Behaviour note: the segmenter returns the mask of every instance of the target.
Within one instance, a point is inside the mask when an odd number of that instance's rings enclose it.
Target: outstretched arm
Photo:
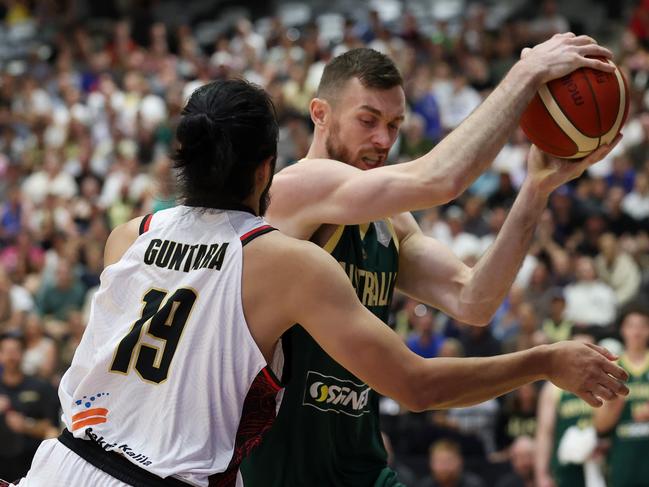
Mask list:
[[[462,322],[477,325],[487,324],[507,294],[533,239],[535,229],[545,207],[550,193],[557,187],[579,176],[591,165],[605,157],[620,139],[619,135],[610,146],[603,146],[578,163],[549,157],[533,146],[528,157],[528,175],[504,224],[495,241],[474,267],[470,268],[435,240],[424,236],[411,215],[401,215],[393,220],[400,239],[400,256],[397,286],[408,295],[439,308]]]
[[[596,44],[587,36],[575,36],[569,33],[557,35],[523,54],[523,58],[514,66],[499,85],[469,117],[427,154],[417,160],[397,165],[362,171],[342,163],[328,160],[305,160],[282,171],[275,177],[268,216],[272,223],[285,233],[298,238],[308,238],[321,223],[343,224],[356,224],[383,218],[404,212],[432,207],[452,200],[460,194],[488,167],[518,123],[521,115],[540,86],[547,81],[560,77],[582,66],[610,71],[615,69],[607,63],[586,56],[612,57],[610,51]]]
[[[550,383],[546,383],[543,387],[539,398],[538,411],[538,419],[536,431],[536,443],[535,474],[536,482],[539,487],[554,487],[555,484],[552,478],[550,470],[550,464],[554,439],[554,431],[556,419],[556,411],[557,399],[559,392],[554,385]]]
[[[273,257],[274,265],[281,271],[273,288],[284,297],[279,303],[285,322],[299,322],[331,357],[378,391],[394,398],[413,410],[467,406],[504,394],[526,383],[542,379],[550,379],[559,386],[574,392],[594,406],[602,405],[598,397],[609,399],[626,392],[626,387],[619,382],[627,376],[623,370],[609,361],[612,357],[600,348],[573,342],[538,347],[522,352],[486,358],[444,359],[423,359],[412,353],[396,335],[360,303],[344,272],[331,256],[313,245],[305,242],[297,242],[285,250],[286,256]]]

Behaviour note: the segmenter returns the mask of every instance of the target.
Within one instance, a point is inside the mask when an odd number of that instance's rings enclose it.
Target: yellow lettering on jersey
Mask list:
[[[560,408],[559,415],[562,418],[572,418],[593,413],[590,407],[586,402],[579,398],[575,398],[566,401],[560,404]]]
[[[630,391],[626,401],[631,400],[649,401],[649,383],[631,383],[627,385]]]
[[[373,273],[369,272],[365,273],[364,287],[362,301],[364,305],[371,305],[372,292],[373,282],[373,277],[374,279]]]

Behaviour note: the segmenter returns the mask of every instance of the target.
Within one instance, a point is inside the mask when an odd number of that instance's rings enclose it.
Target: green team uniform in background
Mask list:
[[[633,409],[646,403],[649,399],[649,352],[642,366],[633,366],[624,355],[618,363],[628,372],[630,377],[627,385],[630,391],[620,418],[611,435],[611,446],[608,456],[608,467],[609,487],[649,487],[649,422],[638,422],[633,420],[632,413]]]
[[[557,487],[583,487],[585,483],[583,465],[579,464],[560,464],[557,455],[558,450],[561,439],[568,428],[575,425],[582,429],[592,425],[592,409],[587,403],[577,396],[571,393],[561,390],[557,388],[556,392],[559,396],[556,411],[553,452],[551,462],[551,471]]]
[[[243,463],[242,470],[245,487],[296,487],[301,486],[378,487],[399,486],[395,473],[387,468],[386,457],[379,426],[379,396],[364,383],[333,360],[300,325],[296,325],[283,337],[283,344],[288,356],[288,382],[276,421],[261,443]],[[386,220],[362,225],[339,226],[324,247],[340,264],[350,279],[361,302],[380,319],[387,323],[398,267],[398,242],[390,222]]]

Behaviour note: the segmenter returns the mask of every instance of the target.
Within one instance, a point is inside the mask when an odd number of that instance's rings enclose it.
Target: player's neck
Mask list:
[[[628,349],[624,352],[630,361],[635,364],[639,364],[643,362],[647,359],[647,352],[648,352],[647,348],[640,348],[636,349]]]
[[[259,195],[254,194],[242,201],[242,205],[248,208],[252,211],[253,211],[255,215],[259,215],[259,205],[260,207]]]
[[[331,157],[327,150],[325,141],[325,137],[319,134],[314,133],[313,139],[306,156],[304,157],[307,159],[330,159]]]

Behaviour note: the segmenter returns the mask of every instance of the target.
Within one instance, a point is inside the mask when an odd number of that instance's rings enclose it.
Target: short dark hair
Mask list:
[[[18,331],[11,331],[0,334],[0,344],[1,344],[8,340],[12,340],[17,342],[21,345],[21,349],[24,351],[26,348],[27,344],[23,333]]]
[[[231,79],[211,82],[195,90],[182,111],[182,116],[176,132],[179,146],[174,156],[174,166],[178,171],[180,199],[186,205],[213,208],[226,208],[238,205],[254,191],[254,173],[261,163],[269,157],[275,158],[277,153],[278,125],[274,106],[270,97],[263,89],[242,79]]]
[[[332,59],[325,67],[317,91],[317,96],[322,98],[329,99],[333,98],[351,78],[358,78],[362,85],[367,88],[380,89],[386,90],[398,86],[403,86],[403,78],[392,60],[387,56],[375,50],[368,48],[357,48],[348,51]]]
[[[624,306],[619,315],[619,325],[620,329],[625,320],[629,315],[636,314],[641,315],[649,324],[649,305],[642,300],[638,299],[632,301]]]

